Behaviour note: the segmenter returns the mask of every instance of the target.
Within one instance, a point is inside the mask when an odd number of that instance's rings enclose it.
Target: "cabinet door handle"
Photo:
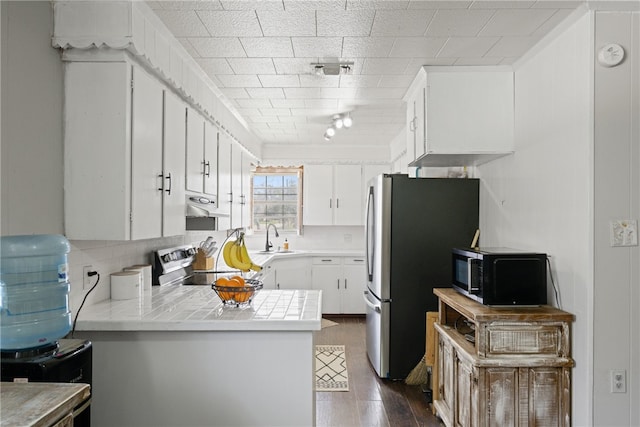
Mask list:
[[[168,180],[168,188],[166,189],[165,190],[169,196],[171,194],[172,186],[172,178],[171,173],[167,173],[169,174],[164,178],[167,180]]]
[[[337,289],[340,289],[339,282],[340,284],[340,279],[338,279],[337,282]]]
[[[344,288],[346,291],[347,287],[347,280],[345,277],[344,282]]]
[[[331,259],[322,259],[321,262],[330,262],[333,260]]]
[[[161,179],[160,184],[158,191],[163,192],[164,190],[163,185],[164,173],[161,173],[156,176]]]
[[[336,208],[339,208],[339,200],[337,197],[336,202]]]
[[[332,208],[332,199],[330,199],[329,207]]]
[[[206,161],[205,164],[205,173],[204,173],[206,177],[210,177],[210,161]]]
[[[409,129],[411,132],[415,132],[416,126],[415,128],[415,123],[416,117],[414,117],[409,123]]]

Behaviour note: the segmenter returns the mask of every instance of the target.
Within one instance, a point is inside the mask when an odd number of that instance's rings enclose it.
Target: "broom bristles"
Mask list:
[[[427,384],[428,376],[428,366],[426,365],[424,355],[419,363],[413,369],[409,374],[405,380],[406,385],[420,385]]]

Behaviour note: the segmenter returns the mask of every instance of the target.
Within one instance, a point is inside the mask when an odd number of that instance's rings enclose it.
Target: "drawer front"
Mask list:
[[[344,257],[344,264],[347,265],[365,265],[365,257]]]
[[[313,265],[337,265],[341,264],[341,258],[339,257],[333,257],[327,256],[329,257],[313,257],[312,261]]]
[[[534,354],[542,356],[568,356],[568,354],[564,354],[563,329],[560,325],[524,325],[521,323],[517,325],[501,324],[492,324],[487,327],[486,334],[486,356],[512,355],[525,354]]]

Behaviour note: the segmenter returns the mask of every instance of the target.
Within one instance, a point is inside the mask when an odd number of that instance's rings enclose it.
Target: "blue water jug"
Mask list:
[[[20,236],[0,236],[0,350],[20,350],[48,345],[67,335],[71,328],[71,313],[69,309],[69,298],[70,286],[68,280],[68,266],[67,255],[70,251],[69,241],[62,235],[24,235]]]

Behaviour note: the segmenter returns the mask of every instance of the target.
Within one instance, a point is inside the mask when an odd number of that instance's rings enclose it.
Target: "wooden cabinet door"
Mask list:
[[[462,427],[474,427],[478,426],[477,391],[477,381],[476,370],[470,361],[466,361],[456,356],[456,394],[455,421],[456,425]]]
[[[363,225],[364,221],[364,214],[362,210],[362,202],[363,198],[362,189],[362,167],[359,165],[335,165],[333,185],[334,191],[334,225]]]
[[[438,373],[438,384],[440,400],[438,402],[438,415],[442,418],[446,425],[451,426],[453,422],[453,413],[455,392],[454,387],[454,352],[450,341],[441,335],[439,336],[438,357],[439,368]]]
[[[132,151],[131,186],[132,190],[131,205],[131,239],[138,239],[162,237],[162,189],[163,183],[162,160],[163,112],[163,89],[159,82],[138,67],[133,67],[132,118]]]
[[[186,134],[186,105],[172,93],[164,91],[164,126],[163,149],[163,170],[164,176],[163,191],[163,236],[169,236],[184,235],[186,226],[185,209],[185,166],[186,144],[185,140]]]
[[[204,118],[195,110],[191,108],[187,108],[186,152],[186,190],[201,193],[203,192],[203,175],[205,172],[205,167],[203,159],[204,153]]]
[[[216,198],[218,190],[218,130],[210,121],[205,121],[204,129],[203,148],[203,192]]]
[[[308,225],[333,225],[333,165],[305,165],[303,179],[303,224]]]
[[[561,368],[553,368],[536,367],[531,369],[523,368],[520,369],[520,382],[524,381],[528,382],[529,412],[528,426],[559,426],[564,425],[564,420],[569,418],[570,394],[570,388],[568,385],[568,378],[569,372]],[[567,384],[564,383],[566,373]]]
[[[507,427],[519,425],[518,402],[518,368],[505,367],[507,368],[485,368],[485,382],[482,387],[481,394],[485,399],[487,408],[485,413],[486,421],[484,424],[488,426],[502,426]],[[544,423],[532,425],[549,425]]]
[[[343,261],[343,275],[344,279],[341,295],[341,313],[346,314],[362,314],[366,312],[366,306],[363,297],[363,293],[366,287],[366,267],[364,262],[364,258],[345,258]]]

